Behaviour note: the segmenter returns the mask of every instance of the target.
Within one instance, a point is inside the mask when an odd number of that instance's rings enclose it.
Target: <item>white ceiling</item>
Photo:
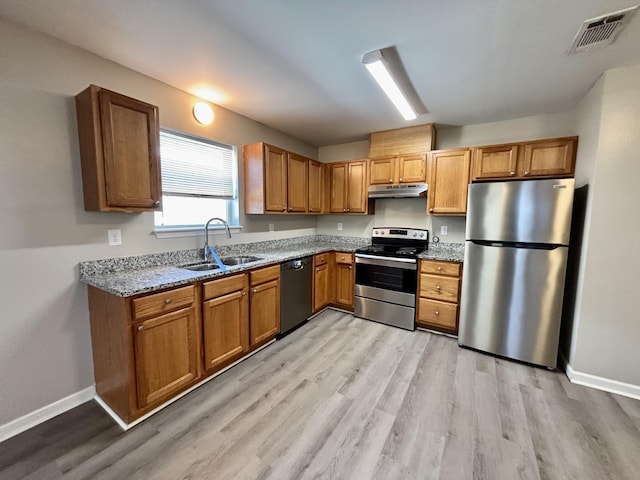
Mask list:
[[[223,106],[317,146],[336,144],[367,138],[368,132],[432,122],[442,125],[465,125],[560,111],[573,108],[602,73],[609,68],[640,63],[640,13],[636,15],[613,46],[573,56],[564,55],[583,20],[635,5],[637,0],[195,0],[1,0],[0,16],[59,38],[183,90],[207,98]],[[368,75],[360,60],[369,51],[394,45],[416,90],[429,112],[412,122],[405,122]]]

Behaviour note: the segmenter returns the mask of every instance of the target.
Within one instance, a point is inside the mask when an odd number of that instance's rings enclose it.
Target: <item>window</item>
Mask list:
[[[160,133],[160,149],[163,205],[162,212],[155,212],[155,231],[193,230],[201,228],[208,219],[214,217],[225,218],[230,225],[238,225],[236,151],[234,147],[209,140],[163,129]]]

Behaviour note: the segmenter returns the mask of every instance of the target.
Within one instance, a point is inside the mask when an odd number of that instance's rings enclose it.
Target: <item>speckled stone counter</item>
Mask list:
[[[354,252],[357,248],[371,243],[369,238],[316,235],[307,237],[223,246],[215,246],[216,251],[220,257],[250,254],[259,257],[258,261],[236,266],[228,266],[226,272],[219,270],[198,272],[185,269],[182,266],[202,261],[202,249],[197,249],[137,256],[80,262],[80,281],[121,297],[127,297],[236,273],[260,267],[267,266],[306,256],[333,250]]]
[[[440,260],[447,261],[463,262],[464,258],[464,244],[450,243],[430,243],[427,251],[419,256],[420,259]]]

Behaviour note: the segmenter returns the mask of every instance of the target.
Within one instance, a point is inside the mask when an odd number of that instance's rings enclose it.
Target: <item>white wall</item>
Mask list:
[[[585,133],[598,137],[597,147],[591,140],[587,163],[595,160],[594,167],[580,175],[591,178],[590,197],[590,217],[585,229],[585,246],[583,250],[581,289],[578,299],[570,364],[575,371],[633,385],[640,391],[640,316],[640,296],[638,292],[640,265],[637,240],[640,236],[640,189],[637,184],[640,173],[640,66],[610,70],[605,73],[604,81],[597,84],[589,95],[596,102],[587,105],[580,111]],[[597,104],[598,97],[602,99],[601,108]],[[600,117],[599,132],[596,124]]]
[[[88,213],[83,210],[79,152],[76,124],[74,96],[92,83],[105,87],[159,106],[161,125],[238,146],[263,140],[316,159],[318,149],[222,108],[215,107],[215,122],[206,128],[193,121],[191,110],[195,98],[174,88],[46,36],[0,22],[0,225],[0,261],[3,277],[0,299],[5,311],[0,326],[0,426],[94,384],[86,289],[78,280],[77,264],[84,260],[193,248],[201,245],[202,237],[158,239],[150,235],[153,225],[152,214]],[[243,234],[234,235],[232,241],[237,242],[316,233],[316,221],[314,217],[242,216]],[[122,228],[124,246],[107,247],[107,228]],[[276,234],[267,233],[268,223],[275,223]],[[224,237],[215,234],[213,242],[217,242]]]

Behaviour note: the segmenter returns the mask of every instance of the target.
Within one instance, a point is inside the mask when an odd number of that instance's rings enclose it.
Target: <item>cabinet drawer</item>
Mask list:
[[[457,324],[458,305],[454,304],[422,298],[419,298],[418,313],[417,323],[429,326],[435,326],[444,328],[452,331],[456,330]]]
[[[353,253],[337,252],[335,254],[335,259],[336,263],[351,264],[353,263]]]
[[[419,296],[444,301],[456,303],[458,302],[458,296],[460,281],[458,278],[435,275],[423,274],[420,275],[420,289]]]
[[[274,266],[258,269],[250,272],[250,282],[251,286],[257,285],[268,281],[273,280],[279,279],[280,275],[280,265],[274,265]]]
[[[422,260],[420,263],[420,272],[429,274],[438,275],[443,275],[459,277],[461,264],[456,262],[439,261],[431,260]]]
[[[206,282],[203,286],[203,300],[207,300],[228,294],[237,291],[244,290],[248,287],[247,282],[247,277],[245,274],[241,274]]]
[[[318,266],[323,265],[327,263],[329,258],[330,253],[324,253],[322,254],[318,254],[314,256],[314,266]]]
[[[132,302],[134,319],[138,320],[152,316],[167,313],[182,308],[191,306],[195,298],[195,285],[189,285],[184,287],[174,289],[134,299]]]

